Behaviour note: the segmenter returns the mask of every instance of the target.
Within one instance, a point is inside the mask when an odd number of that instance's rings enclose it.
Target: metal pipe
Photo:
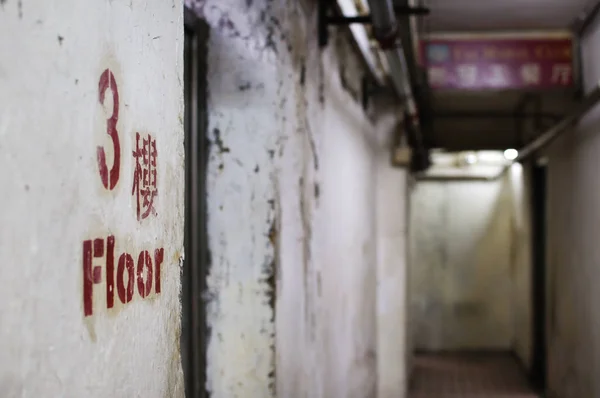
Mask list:
[[[372,19],[371,15],[358,15],[354,16],[331,16],[327,17],[327,24],[336,25],[363,24],[368,24],[372,23]],[[394,6],[394,14],[407,15],[426,15],[430,13],[429,9],[422,7],[398,6]]]
[[[367,15],[362,15],[360,16],[333,16],[327,17],[327,23],[331,25],[338,25],[361,24],[366,24],[371,23],[371,16]]]
[[[489,179],[491,181],[497,180],[503,176],[508,170],[513,163],[526,161],[538,151],[548,145],[561,134],[567,131],[571,127],[575,125],[586,113],[600,102],[600,81],[591,93],[586,96],[580,104],[575,108],[575,110],[529,144],[519,150],[519,155],[511,164],[504,167],[498,175]]]
[[[394,11],[396,15],[426,15],[430,14],[430,9],[426,7],[420,6],[413,6],[415,7],[408,5],[407,6],[401,5],[395,5],[394,7]]]
[[[579,13],[579,17],[571,23],[571,30],[580,38],[585,34],[589,27],[594,21],[600,12],[600,1],[595,1]]]
[[[390,76],[393,82],[395,88],[401,98],[409,102],[413,98],[412,89],[407,77],[408,75],[408,70],[406,62],[401,49],[397,48],[385,51],[390,69]],[[410,108],[408,112],[411,112]]]
[[[502,177],[511,165],[517,162],[522,162],[527,160],[540,150],[547,146],[559,136],[566,132],[580,121],[582,117],[586,115],[590,110],[600,103],[600,81],[589,95],[587,95],[576,107],[572,112],[529,144],[519,150],[519,155],[513,162],[502,169],[497,176],[489,178],[490,181],[496,180]]]
[[[434,118],[442,118],[446,119],[459,118],[471,118],[494,119],[500,118],[513,119],[526,119],[539,117],[547,119],[558,120],[562,117],[560,114],[546,112],[542,113],[512,112],[514,113],[506,112],[500,112],[492,110],[485,110],[487,111],[464,112],[465,111],[435,112],[433,115]]]
[[[390,69],[390,76],[395,89],[401,99],[406,100],[407,112],[414,127],[418,128],[418,114],[409,79],[407,64],[401,44],[398,35],[398,25],[392,0],[368,0],[373,24],[373,31],[376,39],[385,53]],[[418,146],[422,145],[422,138],[419,132],[417,135]]]
[[[528,144],[519,151],[519,155],[515,161],[521,162],[527,159],[535,153],[548,145],[557,137],[576,124],[586,113],[600,102],[600,82],[589,95],[585,97],[568,116],[564,117],[562,120],[542,134],[532,142]]]
[[[408,79],[406,62],[398,36],[398,26],[392,0],[369,0],[369,6],[371,10],[371,15],[374,35],[381,47],[385,52],[390,68],[390,74],[396,90],[400,96],[405,99],[412,98],[412,93]]]
[[[445,176],[437,175],[423,175],[417,177],[418,182],[419,181],[448,182],[475,181],[488,181],[498,178],[495,176],[491,177],[483,176],[477,176],[475,175],[471,176],[465,175],[461,176],[457,175],[449,175]]]
[[[396,41],[396,37],[398,32],[398,29],[392,0],[368,0],[371,13],[372,20],[374,27],[374,33],[376,38],[379,42],[390,40]]]

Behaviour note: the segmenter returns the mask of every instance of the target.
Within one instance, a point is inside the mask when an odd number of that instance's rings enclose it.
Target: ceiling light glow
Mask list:
[[[472,164],[476,163],[477,159],[477,158],[476,154],[470,153],[465,156],[465,160],[467,164]]]
[[[514,149],[508,149],[504,151],[504,156],[506,159],[511,161],[516,159],[518,156],[518,151]]]

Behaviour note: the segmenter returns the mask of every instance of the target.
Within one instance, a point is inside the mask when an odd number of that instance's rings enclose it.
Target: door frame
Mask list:
[[[535,387],[542,391],[546,388],[547,354],[547,339],[546,316],[547,307],[546,284],[546,240],[547,220],[546,216],[547,200],[547,168],[545,164],[534,163],[531,168],[531,211],[532,255],[531,284],[532,322],[532,346],[531,377]]]
[[[206,350],[208,331],[203,294],[206,290],[206,278],[210,261],[207,236],[206,197],[206,175],[208,155],[208,147],[206,139],[208,126],[208,113],[206,96],[207,88],[207,60],[209,28],[206,22],[199,18],[186,6],[184,10],[184,75],[185,185],[185,229],[184,246],[185,254],[182,271],[182,321],[181,354],[184,373],[185,396],[189,398],[203,398],[208,396],[205,388],[206,382]]]

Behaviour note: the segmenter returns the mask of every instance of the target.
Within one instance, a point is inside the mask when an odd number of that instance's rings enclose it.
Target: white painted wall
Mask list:
[[[179,346],[180,324],[180,261],[183,251],[183,96],[182,85],[183,35],[182,6],[179,2],[158,0],[139,1],[9,0],[0,3],[0,205],[0,258],[4,259],[0,271],[0,391],[1,397],[183,397]],[[106,310],[106,257],[93,260],[103,281],[93,286],[93,314],[85,318],[83,307],[83,241],[115,235],[115,263],[125,250],[136,259],[141,250],[165,249],[161,273],[161,293],[140,298],[135,281],[133,300],[123,306],[117,297],[114,308]],[[134,168],[135,132],[150,133],[157,141],[157,196],[154,203],[157,214],[138,222],[132,191]],[[108,89],[103,107],[99,100],[99,78],[107,67],[114,72],[120,100],[117,127],[121,149],[120,177],[114,190],[106,190],[101,182],[97,160],[97,146],[105,147],[108,166],[112,168],[114,153],[106,128],[114,90]]]
[[[413,311],[415,349],[427,351],[447,351],[493,349],[511,349],[514,338],[514,306],[513,295],[514,283],[511,271],[511,221],[512,203],[509,179],[505,177],[494,181],[420,181],[411,196],[411,300]]]
[[[600,317],[597,310],[600,294],[596,284],[600,276],[598,266],[600,255],[597,239],[600,213],[600,192],[597,187],[600,136],[597,131],[600,118],[600,108],[596,107],[571,131],[565,134],[553,144],[549,150],[548,176],[547,245],[547,329],[549,364],[548,374],[550,397],[569,398],[600,395],[600,384],[596,371],[600,365]],[[585,91],[591,91],[597,83],[600,60],[600,50],[597,45],[600,35],[600,21],[596,20],[582,41]]]
[[[371,397],[377,392],[377,266],[378,262],[377,217],[378,146],[377,130],[361,107],[358,95],[363,68],[345,35],[331,28],[330,45],[320,51],[316,35],[316,3],[308,2],[210,0],[195,2],[196,11],[211,24],[209,51],[209,138],[212,143],[208,177],[209,236],[212,261],[208,278],[209,294],[208,388],[214,398],[245,397]],[[277,290],[272,292],[273,274]],[[402,194],[401,187],[391,192]],[[275,310],[271,306],[276,293]]]

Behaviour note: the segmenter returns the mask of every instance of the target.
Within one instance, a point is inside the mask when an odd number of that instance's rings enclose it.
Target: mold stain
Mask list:
[[[221,133],[220,129],[216,128],[215,127],[213,131],[214,139],[214,143],[217,147],[218,153],[221,154],[228,153],[230,152],[230,148],[224,145],[224,143],[221,137]]]
[[[220,32],[227,36],[231,38],[238,38],[242,37],[241,33],[233,22],[229,17],[228,13],[223,13],[218,21],[217,26]],[[243,39],[248,39],[247,37]]]
[[[276,306],[278,273],[279,245],[279,228],[278,221],[279,217],[275,216],[271,222],[268,234],[268,238],[273,250],[273,256],[268,268],[266,282],[268,287],[267,292],[269,306],[272,312],[271,322],[275,326],[276,318]],[[274,337],[270,343],[271,355],[271,369],[268,375],[269,385],[269,389],[272,395],[275,396],[276,390],[276,355],[275,341]],[[269,203],[272,209],[275,207],[274,200],[270,200]]]
[[[286,40],[286,36],[282,30],[280,20],[271,14],[272,8],[272,2],[268,0],[264,9],[260,13],[259,21],[261,25],[266,27],[266,32],[263,50],[271,50],[275,55],[279,53],[278,45],[275,39],[278,32],[280,40],[284,42]]]
[[[304,178],[300,177],[298,182],[299,188],[299,204],[301,220],[305,234],[303,240],[303,264],[304,286],[306,291],[308,287],[308,282],[309,264],[311,256],[310,249],[311,234],[310,223],[310,219],[309,210],[307,204],[304,199]]]
[[[243,92],[249,90],[252,86],[250,82],[246,82],[238,86],[238,89]]]
[[[306,80],[306,66],[304,60],[302,60],[300,71],[300,84],[303,88],[305,86]]]

